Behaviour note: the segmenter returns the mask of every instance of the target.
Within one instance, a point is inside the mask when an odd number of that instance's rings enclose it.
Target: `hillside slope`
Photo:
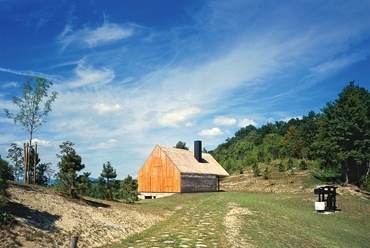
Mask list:
[[[11,184],[9,190],[11,197],[11,202],[7,205],[8,211],[15,215],[15,223],[11,230],[4,230],[0,231],[0,242],[3,247],[68,247],[71,237],[75,235],[79,236],[78,247],[97,247],[118,241],[128,236],[141,231],[149,227],[165,218],[166,212],[161,214],[144,211],[138,206],[133,206],[121,203],[92,200],[88,200],[81,202],[71,202],[47,189],[15,184]]]

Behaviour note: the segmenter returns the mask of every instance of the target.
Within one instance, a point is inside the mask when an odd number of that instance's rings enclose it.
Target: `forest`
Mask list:
[[[268,170],[269,166],[280,166],[279,170],[292,170],[292,168],[307,169],[313,169],[321,176],[327,179],[344,183],[356,184],[370,191],[369,173],[370,169],[370,94],[368,90],[355,84],[351,81],[339,94],[337,99],[326,104],[319,113],[311,111],[300,118],[293,118],[287,122],[281,121],[270,123],[257,127],[251,125],[244,127],[237,131],[233,137],[227,138],[225,142],[219,145],[213,150],[209,151],[222,166],[230,173],[243,173],[243,171],[253,169],[255,176],[261,175],[260,167]]]

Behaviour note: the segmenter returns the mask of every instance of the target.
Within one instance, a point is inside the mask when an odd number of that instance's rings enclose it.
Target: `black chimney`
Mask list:
[[[195,159],[199,162],[202,162],[202,142],[200,140],[196,140],[195,142],[194,140],[194,155]]]

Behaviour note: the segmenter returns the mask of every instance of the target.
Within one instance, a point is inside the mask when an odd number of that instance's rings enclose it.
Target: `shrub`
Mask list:
[[[308,166],[305,160],[303,160],[300,162],[299,169],[302,170],[307,170],[308,168]]]
[[[253,173],[254,176],[256,177],[260,176],[260,173],[261,175],[260,169],[257,163],[255,161],[252,165]]]
[[[370,177],[362,176],[360,182],[361,188],[364,190],[370,191]]]
[[[284,172],[286,170],[285,167],[281,161],[278,165],[278,171],[280,172]]]
[[[263,178],[267,180],[267,179],[271,179],[272,175],[272,168],[271,166],[267,166],[264,171],[263,174]]]

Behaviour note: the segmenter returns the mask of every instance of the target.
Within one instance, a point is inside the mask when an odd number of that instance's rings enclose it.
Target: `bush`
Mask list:
[[[252,164],[253,174],[256,178],[257,177],[261,175],[260,169],[257,163],[255,162]]]
[[[307,170],[308,168],[308,166],[305,160],[303,160],[300,162],[299,169],[302,170]]]
[[[278,171],[280,172],[284,172],[286,170],[285,167],[281,161],[278,165]]]
[[[290,157],[287,163],[287,167],[286,170],[292,170],[293,168],[294,163],[292,159]]]
[[[15,217],[11,214],[7,212],[1,212],[0,210],[0,227],[6,226],[9,225],[13,222],[14,218]]]
[[[264,171],[263,174],[263,178],[267,180],[267,179],[271,179],[272,175],[272,168],[271,166],[267,166]]]
[[[370,191],[370,177],[362,176],[360,182],[361,189],[365,190]]]

